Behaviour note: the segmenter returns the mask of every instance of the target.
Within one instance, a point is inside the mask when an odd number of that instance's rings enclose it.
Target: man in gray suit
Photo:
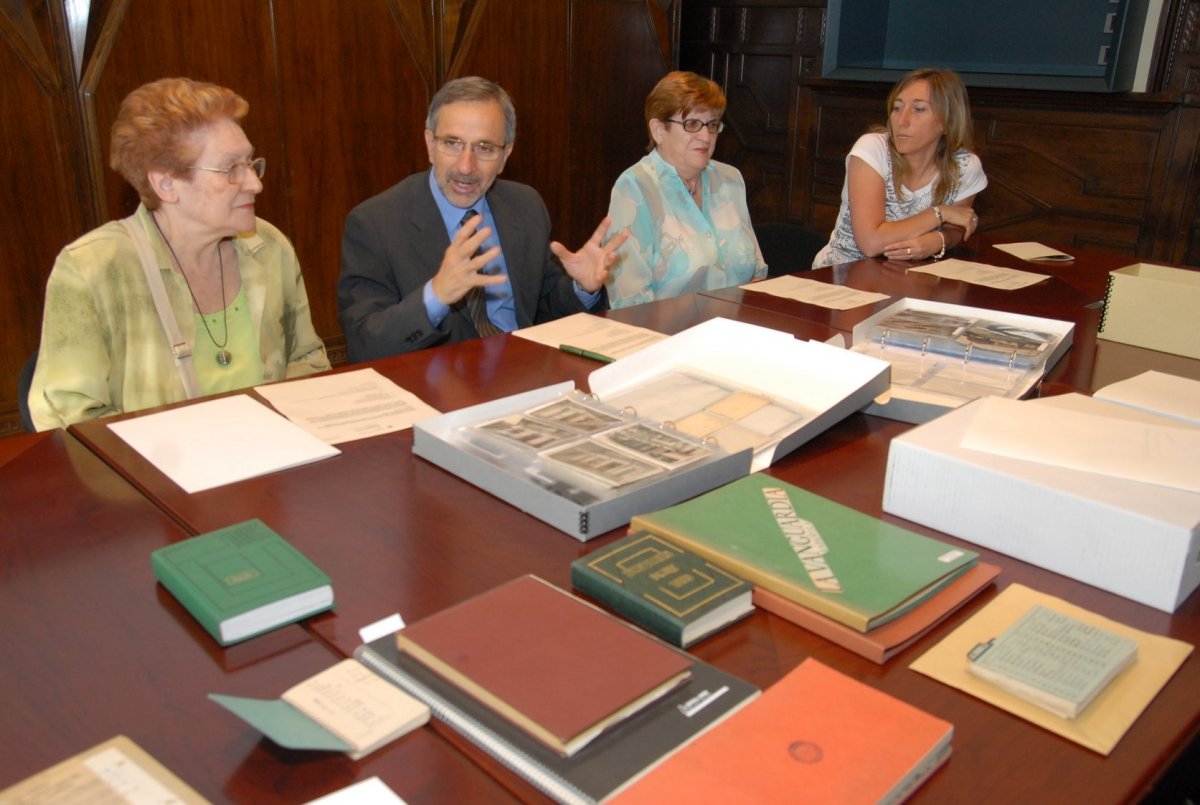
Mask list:
[[[351,210],[345,225],[338,291],[339,309],[350,361],[356,362],[507,331],[605,305],[604,284],[626,232],[601,245],[610,223],[606,217],[588,242],[575,253],[549,240],[550,218],[543,201],[534,188],[497,178],[512,151],[517,118],[510,97],[501,87],[483,78],[471,77],[449,81],[433,96],[424,133],[432,170],[409,177]]]

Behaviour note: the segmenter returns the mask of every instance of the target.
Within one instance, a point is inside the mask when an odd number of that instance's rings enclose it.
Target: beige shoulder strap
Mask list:
[[[182,335],[176,318],[168,300],[164,283],[148,237],[134,215],[120,221],[129,233],[141,260],[143,270],[161,323],[188,399],[193,399],[201,395],[193,361],[191,348]]]

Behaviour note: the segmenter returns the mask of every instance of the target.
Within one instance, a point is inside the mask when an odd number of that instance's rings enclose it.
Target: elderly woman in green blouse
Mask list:
[[[612,190],[609,211],[611,233],[629,231],[630,237],[617,253],[617,261],[606,284],[610,308],[618,308],[687,293],[736,285],[766,276],[767,271],[749,217],[744,179],[735,167],[712,160],[727,100],[717,84],[694,73],[678,71],[667,74],[648,95],[644,109],[650,139],[649,154],[620,175]]]
[[[306,290],[292,245],[276,228],[255,216],[255,201],[265,169],[240,125],[249,103],[227,88],[175,77],[144,85],[125,97],[112,130],[111,164],[138,192],[142,203],[129,219],[107,223],[62,250],[48,280],[39,355],[29,399],[31,417],[39,430],[329,369],[328,358],[311,322]]]

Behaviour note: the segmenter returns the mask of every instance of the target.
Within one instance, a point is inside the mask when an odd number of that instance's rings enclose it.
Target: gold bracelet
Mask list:
[[[934,213],[937,220],[937,225],[936,229],[941,230],[944,225],[944,218],[942,213],[940,209],[940,205],[936,205],[931,208]]]

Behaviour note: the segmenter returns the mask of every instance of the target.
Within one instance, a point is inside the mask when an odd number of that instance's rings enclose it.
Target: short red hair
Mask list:
[[[648,95],[645,104],[645,118],[648,129],[652,120],[665,120],[673,117],[678,113],[683,117],[694,108],[705,107],[722,116],[726,107],[726,97],[718,84],[693,72],[683,71],[673,71],[662,78]],[[656,146],[652,135],[651,135],[648,151]]]
[[[165,78],[141,86],[127,95],[122,102],[111,131],[110,165],[136,189],[142,202],[151,210],[158,208],[160,201],[150,184],[148,173],[154,169],[177,177],[188,176],[203,147],[193,136],[198,130],[227,118],[239,124],[249,111],[249,103],[230,89],[185,78]]]

